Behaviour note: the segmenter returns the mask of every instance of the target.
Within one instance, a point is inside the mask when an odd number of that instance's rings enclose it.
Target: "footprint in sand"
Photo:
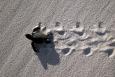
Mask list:
[[[80,26],[80,22],[76,22],[76,28],[79,28]]]
[[[107,53],[108,57],[112,57],[115,56],[115,49],[111,47],[107,46],[106,46],[102,48],[101,47],[100,52],[104,52]]]
[[[76,39],[69,39],[69,40],[66,44],[66,42],[62,44],[64,45],[59,47],[58,45],[58,48],[60,48],[61,52],[64,56],[67,56],[71,54],[76,50],[77,46],[78,46],[77,41]]]
[[[104,22],[99,22],[96,26],[96,24],[92,26],[95,28],[91,29],[91,30],[97,34],[97,35],[102,36],[106,34],[107,33],[109,33],[109,30],[108,32],[107,28],[102,27],[102,23]]]
[[[71,36],[68,34],[67,33],[63,26],[60,25],[60,22],[56,22],[55,26],[56,27],[52,29],[52,32],[58,34],[58,37],[55,38],[59,41],[60,40],[65,40],[69,38]]]
[[[58,46],[58,50],[62,50],[60,52],[65,56],[67,56],[73,53],[76,49],[78,45],[76,40],[74,39],[70,39],[70,41],[68,41],[68,42],[63,44],[63,46]]]
[[[109,41],[106,46],[108,46],[104,49],[106,49],[105,52],[108,53],[108,56],[111,57],[115,56],[115,39],[113,39],[109,40]]]
[[[62,52],[66,51],[64,50],[69,48],[68,52],[64,54],[66,55],[64,56],[67,56],[71,54],[77,50],[78,48],[78,41],[75,39],[71,39],[66,43],[64,44],[66,44],[66,48],[62,50],[64,51]]]
[[[87,56],[91,56],[93,53],[91,47],[87,45],[84,46],[80,48],[83,52],[83,54]]]
[[[55,31],[61,35],[64,35],[65,32],[63,26],[60,26],[60,22],[56,22],[55,29],[56,27]]]
[[[75,39],[71,39],[65,44],[68,46],[73,46],[77,45],[77,40]]]
[[[82,41],[87,40],[91,38],[91,36],[85,33],[83,35],[79,37],[79,41]]]
[[[108,31],[107,32],[106,28],[97,28],[95,32],[96,32],[96,34],[101,36],[105,35]]]
[[[82,27],[80,26],[80,22],[77,22],[76,25],[76,27],[73,27],[73,28],[68,31],[70,31],[74,33],[80,35],[78,36],[82,36],[84,33],[84,27]]]
[[[108,57],[112,57],[115,56],[115,38],[111,35],[109,34],[104,37],[104,38],[106,42],[104,44],[105,46],[104,47],[99,50],[102,51],[108,54]]]
[[[64,35],[65,31],[64,32],[63,26],[59,26],[55,28],[54,27],[53,31],[59,33],[60,35]]]
[[[112,47],[115,47],[115,39],[114,39],[110,41],[108,45]]]
[[[67,54],[70,50],[70,48],[66,47],[68,48],[63,48],[61,52],[64,54]]]
[[[59,27],[61,23],[60,22],[56,22],[55,27]]]
[[[61,40],[67,40],[71,38],[71,34],[68,34],[67,32],[63,35],[61,35],[56,39]]]
[[[74,47],[70,49],[69,52],[64,55],[66,56],[73,54],[72,53],[76,51],[76,49]]]
[[[55,32],[61,34],[59,35],[64,35],[65,31],[64,32],[64,27],[62,26],[60,26],[60,22],[56,22],[55,26],[56,27],[52,29],[52,32]]]
[[[97,45],[104,42],[104,41],[99,38],[93,38],[86,44],[90,46]]]
[[[60,51],[65,55],[63,56],[67,56],[71,54],[75,51],[75,48],[73,47],[67,47],[65,48],[64,48]]]

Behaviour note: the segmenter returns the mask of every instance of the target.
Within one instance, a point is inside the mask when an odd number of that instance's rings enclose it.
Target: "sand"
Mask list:
[[[0,0],[0,77],[115,77],[115,0]],[[54,40],[53,44],[44,44],[40,45],[40,53],[35,53],[31,45],[31,41],[26,38],[24,34],[31,33],[33,29],[40,22],[42,22],[42,26],[46,26],[48,30],[53,32],[54,36]],[[38,47],[36,44],[36,48]]]

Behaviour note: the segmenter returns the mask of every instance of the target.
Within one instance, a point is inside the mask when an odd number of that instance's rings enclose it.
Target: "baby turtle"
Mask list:
[[[37,27],[34,28],[31,34],[27,34],[25,35],[27,39],[28,38],[30,40],[31,40],[35,43],[39,44],[44,43],[51,43],[51,37],[52,33],[50,32],[46,32],[46,27],[42,28],[41,27],[41,22],[40,22]]]

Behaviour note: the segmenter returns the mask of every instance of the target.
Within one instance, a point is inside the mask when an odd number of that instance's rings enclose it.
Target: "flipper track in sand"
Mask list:
[[[61,43],[62,44],[58,44],[61,46],[56,46],[57,49],[55,49],[60,51],[58,52],[60,52],[66,56],[70,55],[71,54],[75,51],[80,50],[82,50],[83,54],[87,56],[89,56],[93,55],[93,53],[97,52],[95,51],[101,52],[103,51],[104,52],[109,55],[108,56],[108,57],[112,57],[115,56],[115,48],[114,50],[115,45],[115,41],[114,37],[111,36],[110,38],[110,31],[107,30],[107,28],[99,27],[101,26],[98,22],[98,25],[92,25],[95,27],[86,31],[88,32],[89,31],[95,34],[95,36],[90,35],[87,33],[86,32],[84,27],[79,25],[81,24],[80,23],[76,23],[76,27],[75,27],[71,29],[63,29],[65,28],[61,25],[60,24],[59,22],[56,22],[55,28],[51,28],[53,29],[48,31],[53,31],[51,32],[56,33],[60,36],[56,36],[58,37],[54,38],[55,42]],[[83,47],[79,47],[79,45],[83,46],[81,45],[84,44]]]

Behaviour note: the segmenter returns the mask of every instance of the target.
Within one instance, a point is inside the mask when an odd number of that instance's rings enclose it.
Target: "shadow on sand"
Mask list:
[[[34,51],[38,57],[41,63],[45,70],[46,69],[47,71],[48,67],[47,65],[49,64],[52,65],[56,65],[60,63],[60,61],[59,54],[56,52],[55,47],[53,40],[53,34],[51,37],[51,42],[49,43],[43,43],[39,44],[32,40],[32,43],[31,44]],[[27,36],[26,36],[27,38],[29,37]]]

